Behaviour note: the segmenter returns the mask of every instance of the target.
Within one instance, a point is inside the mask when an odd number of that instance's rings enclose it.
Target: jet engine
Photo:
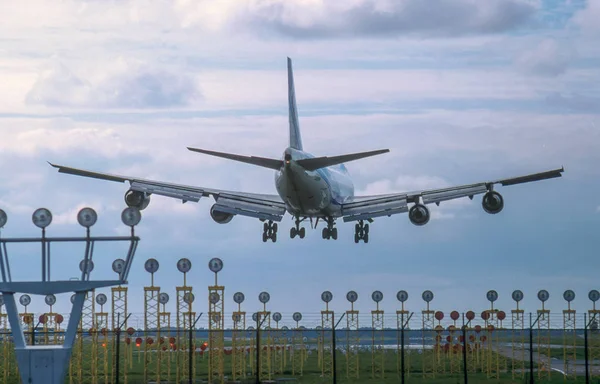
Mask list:
[[[125,195],[124,199],[128,207],[134,207],[139,209],[140,211],[145,209],[149,205],[150,201],[150,194],[143,192],[131,190],[128,190]]]
[[[430,219],[430,214],[428,209],[425,205],[421,204],[416,204],[410,208],[409,213],[409,218],[411,222],[415,225],[420,226],[427,224]]]
[[[220,224],[224,224],[229,223],[232,219],[234,215],[232,214],[216,210],[214,205],[213,205],[210,210],[210,214],[211,216],[214,221]]]
[[[496,214],[502,211],[504,204],[503,198],[498,192],[492,191],[488,191],[483,197],[482,202],[482,206],[485,212],[489,214]]]

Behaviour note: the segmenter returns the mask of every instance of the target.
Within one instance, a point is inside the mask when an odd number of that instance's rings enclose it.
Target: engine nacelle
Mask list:
[[[216,210],[214,205],[213,205],[210,210],[210,214],[211,216],[214,221],[220,224],[224,224],[229,223],[232,219],[234,215],[232,214]]]
[[[150,201],[150,194],[143,192],[131,190],[128,190],[124,196],[125,202],[128,207],[133,207],[139,209],[140,211],[145,209],[149,205]]]
[[[411,222],[415,225],[420,226],[427,224],[430,219],[430,213],[428,209],[425,205],[421,204],[416,204],[410,208],[409,213],[409,218]]]
[[[503,197],[497,192],[493,191],[489,191],[484,194],[482,201],[482,206],[485,212],[489,214],[496,214],[502,211],[504,204]]]

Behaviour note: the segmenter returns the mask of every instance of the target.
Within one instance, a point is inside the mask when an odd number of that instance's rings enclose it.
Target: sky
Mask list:
[[[412,225],[405,214],[374,220],[368,244],[353,244],[354,224],[338,223],[339,240],[323,241],[319,230],[308,230],[305,240],[288,238],[291,216],[283,218],[277,243],[262,243],[262,222],[238,216],[225,226],[213,222],[209,214],[212,198],[188,204],[154,195],[136,232],[142,238],[129,279],[129,310],[140,318],[143,312],[143,286],[151,284],[142,264],[153,257],[161,263],[154,282],[172,297],[167,309],[175,312],[175,287],[184,284],[175,262],[185,256],[193,262],[187,280],[196,294],[195,311],[207,312],[208,286],[214,283],[207,261],[218,256],[225,264],[217,279],[226,291],[225,312],[234,311],[233,294],[240,290],[247,298],[241,308],[249,313],[261,309],[257,294],[267,290],[271,296],[267,309],[281,312],[288,323],[294,311],[302,312],[307,325],[319,321],[324,289],[334,293],[330,308],[338,312],[350,309],[344,295],[351,289],[360,294],[356,306],[370,323],[373,290],[384,292],[380,307],[392,316],[401,305],[395,298],[398,289],[409,292],[406,308],[417,313],[426,308],[420,294],[427,289],[435,294],[430,308],[447,312],[488,309],[487,291],[493,289],[500,295],[494,306],[509,311],[515,307],[510,292],[519,288],[526,295],[520,306],[528,312],[542,308],[535,295],[541,288],[551,292],[546,307],[558,316],[566,306],[561,293],[572,288],[577,295],[572,307],[582,312],[592,308],[586,293],[598,288],[598,253],[600,134],[600,1],[564,0],[356,0],[340,2],[333,0],[61,1],[32,0],[24,3],[0,3],[0,206],[9,215],[2,237],[39,236],[30,218],[35,208],[46,207],[55,214],[48,236],[85,234],[76,221],[77,210],[88,205],[99,213],[93,235],[126,235],[127,229],[120,221],[127,185],[59,174],[46,161],[75,167],[198,186],[275,194],[273,171],[186,151],[187,146],[251,155],[280,158],[288,140],[286,56],[293,60],[300,123],[305,150],[321,156],[388,148],[391,153],[347,164],[358,194],[401,192],[498,179],[565,166],[564,178],[499,188],[506,206],[498,216],[484,213],[480,196],[431,206],[432,220],[423,228]],[[38,247],[9,246],[14,279],[39,279]],[[53,248],[53,279],[75,277],[84,250],[81,244]],[[96,246],[94,279],[114,278],[109,265],[126,252],[126,244]],[[69,311],[68,295],[59,295],[55,311]],[[42,296],[33,298],[30,311],[47,311]]]

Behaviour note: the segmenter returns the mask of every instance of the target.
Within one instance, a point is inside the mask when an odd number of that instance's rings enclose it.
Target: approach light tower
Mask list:
[[[42,230],[41,237],[25,238],[0,238],[0,291],[3,295],[14,342],[16,356],[22,383],[27,384],[34,383],[61,384],[65,383],[65,374],[70,358],[86,295],[97,288],[127,284],[127,279],[139,240],[133,229],[141,221],[141,212],[135,208],[125,208],[121,215],[122,222],[131,228],[131,236],[109,237],[91,237],[90,228],[97,222],[97,214],[92,208],[82,208],[77,215],[78,223],[86,228],[86,237],[46,237],[46,228],[52,223],[52,214],[48,209],[42,208],[36,210],[32,216],[33,224]],[[53,295],[70,292],[75,292],[72,308],[63,345],[30,346],[26,343],[15,300],[16,292],[39,295]],[[125,267],[117,280],[90,280],[93,264],[92,260],[95,244],[99,242],[116,242],[127,240],[130,244],[125,260]],[[41,245],[41,281],[13,281],[6,247],[7,243],[37,243]],[[51,280],[51,243],[84,242],[86,246],[79,280]],[[7,222],[7,214],[0,209],[0,230]],[[32,263],[26,263],[26,268],[30,268]],[[63,264],[69,259],[61,258]]]

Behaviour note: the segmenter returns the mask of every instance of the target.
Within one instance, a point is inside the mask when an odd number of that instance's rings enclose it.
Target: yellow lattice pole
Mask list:
[[[186,285],[186,275],[191,268],[191,263],[187,258],[183,258],[178,261],[177,266],[178,270],[183,274],[183,286],[176,287],[177,297],[176,325],[177,329],[176,346],[176,382],[179,383],[186,378],[188,370],[188,354],[185,350],[184,346],[186,343],[187,330],[186,326],[189,322],[188,315],[191,311],[191,305],[188,303],[193,296],[191,287]]]
[[[273,374],[281,374],[283,371],[283,346],[281,338],[281,331],[279,327],[279,321],[281,321],[282,317],[281,313],[276,312],[272,315],[272,319],[276,322],[275,328],[272,332],[273,336],[273,345],[272,349],[273,357]]]
[[[253,377],[256,375],[256,365],[255,360],[257,351],[256,350],[256,328],[252,326],[248,326],[247,329],[249,341],[248,354],[248,363],[250,368],[250,372]],[[252,316],[253,323],[256,323],[255,318],[257,318],[257,313],[255,312]]]
[[[349,291],[346,296],[351,305],[351,309],[346,312],[347,327],[346,330],[346,376],[350,379],[358,379],[360,370],[359,361],[360,335],[359,337],[359,311],[354,309],[354,304],[358,298],[358,294],[354,291]]]
[[[224,383],[224,286],[218,286],[218,272],[223,268],[223,262],[218,258],[214,258],[209,261],[209,268],[215,275],[214,285],[208,287],[209,293],[209,376],[209,383]]]
[[[496,312],[498,311],[494,309],[494,303],[498,297],[498,293],[494,290],[487,291],[487,298],[490,302],[491,308],[487,311],[487,315],[485,319],[487,332],[488,332],[487,347],[487,378],[499,378],[500,365],[499,354],[495,349],[497,348],[495,338],[497,338],[498,332],[495,332],[498,327],[497,317]]]
[[[123,329],[128,330],[127,323],[127,299],[128,287],[117,286],[119,287],[111,287],[111,294],[112,298],[111,305],[111,322],[113,333],[113,339],[111,347],[112,364],[113,368],[111,371],[111,382],[116,382],[115,374],[116,372],[116,352],[117,334],[116,329],[123,323]],[[125,384],[127,384],[127,375],[129,363],[129,351],[132,345],[125,343],[120,351],[119,362],[122,375],[120,379]],[[113,264],[113,270],[117,271],[123,268],[124,262],[125,261],[117,259]]]
[[[592,301],[593,309],[588,311],[589,319],[586,319],[584,326],[584,332],[588,332],[588,360],[594,364],[600,359],[600,336],[599,332],[600,314],[600,310],[596,310],[596,303],[600,298],[600,293],[596,290],[591,290],[588,294],[588,298]],[[600,376],[600,371],[593,369],[589,370],[590,379]]]
[[[296,323],[296,326],[293,332],[293,336],[292,363],[292,373],[295,377],[297,375],[301,376],[303,375],[304,357],[304,351],[303,332],[299,324],[302,318],[301,312],[295,312],[293,315],[293,319]]]
[[[397,323],[397,373],[400,378],[404,372],[405,377],[410,377],[411,365],[410,358],[411,354],[406,352],[406,331],[410,328],[408,324],[410,317],[409,312],[405,309],[404,304],[408,297],[408,292],[402,290],[397,293],[396,297],[401,303],[401,310],[396,310]],[[410,337],[408,337],[409,345],[410,347]]]
[[[159,264],[156,259],[150,258],[145,263],[144,268],[151,276],[151,286],[144,286],[144,375],[144,382],[155,381],[160,384],[161,380],[160,368],[161,368],[159,351],[160,347],[159,341],[160,337],[159,318],[159,305],[160,287],[154,285],[154,274],[159,270]],[[156,333],[156,340],[150,335]],[[155,341],[158,343],[155,354]]]
[[[451,311],[450,317],[453,322],[453,324],[448,327],[449,334],[448,338],[449,348],[448,352],[450,355],[450,371],[452,374],[462,372],[462,355],[461,351],[462,345],[459,338],[456,337],[455,333],[458,329],[456,326],[456,322],[460,317],[459,311]]]
[[[100,333],[96,333],[97,337],[96,350],[97,361],[96,382],[99,383],[109,384],[110,378],[108,360],[108,332],[109,326],[108,317],[108,313],[103,311],[103,307],[107,301],[106,295],[101,293],[96,296],[96,302],[100,307],[100,312],[95,313],[95,319],[96,329]]]
[[[430,309],[430,303],[433,298],[433,294],[430,290],[423,291],[422,297],[426,304],[426,310],[422,311],[422,373],[423,377],[435,377],[436,367],[435,349],[428,350],[428,338],[434,335],[434,311]],[[439,336],[438,334],[433,337]]]
[[[377,379],[383,379],[385,371],[384,362],[385,364],[385,351],[384,328],[384,311],[379,309],[379,304],[383,297],[382,291],[374,291],[372,294],[372,298],[376,305],[376,310],[371,311],[372,317],[372,347],[371,351],[372,363],[372,378]]]
[[[246,376],[246,362],[245,358],[246,344],[246,339],[245,335],[246,329],[246,312],[241,311],[241,305],[245,298],[244,294],[241,292],[236,292],[233,296],[234,301],[238,306],[237,311],[234,312],[232,316],[233,321],[232,346],[232,375],[234,381],[242,379]]]
[[[273,344],[271,330],[271,313],[267,310],[266,305],[270,300],[270,295],[266,292],[261,292],[259,295],[259,300],[263,305],[263,312],[257,312],[257,315],[261,338],[259,355],[260,354],[259,380],[271,380],[273,371],[272,367],[271,348]]]
[[[575,294],[573,290],[568,290],[563,293],[563,297],[567,302],[568,306],[567,310],[563,310],[563,357],[565,378],[576,379],[576,371],[574,366],[577,358],[576,351],[577,345],[576,324],[576,311],[571,309],[570,304],[575,298]]]
[[[434,355],[434,371],[437,377],[445,372],[444,348],[442,344],[443,338],[442,333],[444,332],[444,328],[441,324],[441,320],[443,319],[444,315],[442,311],[437,311],[434,313],[434,317],[439,323],[434,327],[436,334],[435,338]]]
[[[540,290],[538,293],[538,298],[542,304],[542,310],[537,310],[538,318],[537,326],[538,328],[537,343],[538,351],[537,349],[538,363],[538,377],[546,376],[549,380],[551,377],[551,371],[550,338],[550,310],[544,308],[545,301],[549,298],[549,293],[545,290]]]
[[[96,352],[94,343],[96,339],[95,333],[95,290],[87,292],[82,311],[82,315],[79,326],[77,343],[73,349],[76,353],[76,359],[74,356],[71,360],[72,367],[71,371],[70,380],[70,384],[80,384],[93,383],[96,377]],[[92,345],[84,340],[86,334],[92,335]],[[75,293],[71,297],[72,304],[75,299]]]
[[[328,378],[332,377],[333,369],[333,355],[332,330],[334,325],[333,320],[334,312],[329,310],[328,303],[332,300],[333,296],[331,292],[326,291],[322,293],[321,298],[326,305],[325,311],[321,311],[321,327],[322,325],[321,333],[322,353],[321,359],[322,361],[321,366],[322,378]]]
[[[516,303],[516,309],[511,310],[512,320],[511,344],[512,368],[512,376],[513,380],[517,378],[523,378],[525,375],[525,345],[524,322],[524,311],[519,308],[519,303],[523,298],[523,293],[519,289],[512,292],[512,298]]]
[[[158,297],[159,306],[158,319],[158,343],[157,350],[159,367],[157,367],[157,371],[159,372],[161,380],[169,382],[171,379],[171,357],[170,359],[172,347],[170,342],[171,328],[170,313],[166,311],[166,305],[169,301],[169,296],[166,292],[161,292]],[[159,309],[162,304],[162,310]]]

